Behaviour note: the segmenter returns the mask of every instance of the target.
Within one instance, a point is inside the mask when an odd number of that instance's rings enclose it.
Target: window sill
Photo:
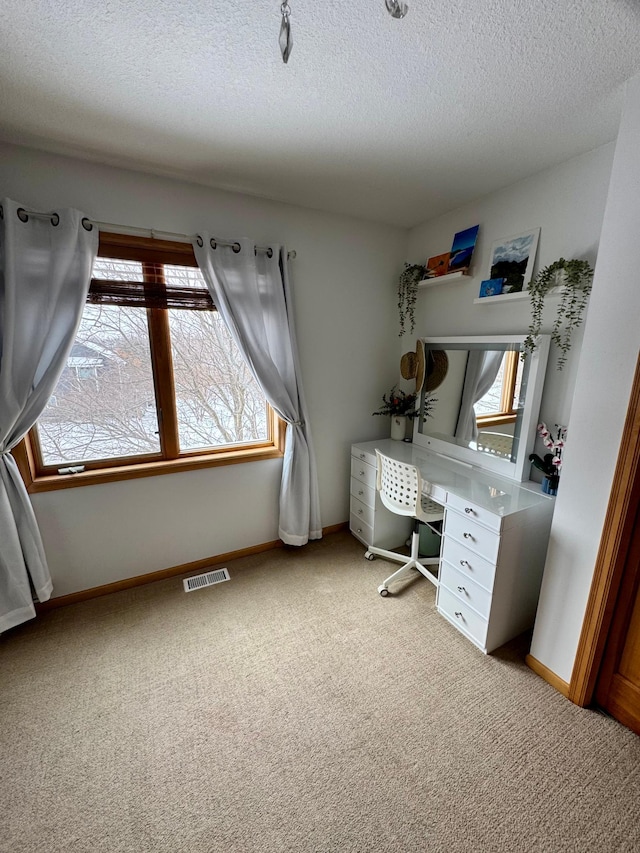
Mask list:
[[[283,449],[276,445],[270,445],[263,448],[253,448],[175,459],[83,471],[75,474],[60,475],[54,474],[37,476],[27,487],[28,494],[33,494],[55,490],[155,476],[234,464],[278,458],[283,457]]]
[[[477,418],[477,422],[478,428],[483,428],[508,424],[512,424],[516,422],[517,418],[516,414],[497,414],[491,415],[481,416]]]

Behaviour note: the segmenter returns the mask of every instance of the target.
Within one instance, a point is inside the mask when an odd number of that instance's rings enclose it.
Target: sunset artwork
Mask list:
[[[449,252],[434,256],[428,259],[426,266],[426,278],[432,278],[447,274],[449,270],[449,265],[450,253]]]

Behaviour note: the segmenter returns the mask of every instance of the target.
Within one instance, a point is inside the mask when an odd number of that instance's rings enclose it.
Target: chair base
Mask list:
[[[384,597],[389,594],[388,585],[398,580],[402,579],[412,571],[417,571],[429,580],[437,587],[439,582],[437,577],[427,570],[426,566],[439,566],[440,557],[419,558],[419,532],[414,530],[411,541],[411,554],[409,560],[403,555],[370,546],[365,556],[369,559],[373,559],[373,555],[379,555],[398,562],[403,561],[403,565],[383,581],[378,587],[379,594]]]
[[[364,556],[368,560],[372,562],[377,555],[391,561],[401,563],[406,563],[409,558],[407,554],[403,554],[372,546],[368,546]],[[439,562],[439,557],[418,557],[417,562],[423,565],[430,565]]]

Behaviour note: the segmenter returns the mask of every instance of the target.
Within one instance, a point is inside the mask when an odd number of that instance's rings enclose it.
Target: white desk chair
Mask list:
[[[417,467],[385,456],[376,449],[377,463],[377,474],[376,487],[383,505],[393,513],[414,518],[414,524],[411,542],[411,552],[409,560],[385,580],[378,588],[380,595],[385,596],[389,595],[388,585],[413,570],[417,570],[437,586],[438,582],[437,577],[426,569],[426,566],[439,564],[439,557],[419,558],[419,526],[421,521],[430,526],[444,518],[444,510],[442,506],[422,494],[423,482]],[[369,560],[376,554],[398,560],[399,554],[370,546],[366,555]]]

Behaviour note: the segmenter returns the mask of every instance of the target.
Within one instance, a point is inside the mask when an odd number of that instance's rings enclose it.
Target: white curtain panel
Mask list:
[[[83,214],[72,209],[59,210],[53,220],[29,218],[25,223],[18,217],[19,204],[3,198],[0,225],[0,631],[4,631],[35,616],[32,589],[39,601],[48,600],[52,591],[52,584],[39,530],[29,498],[15,462],[10,452],[34,424],[45,407],[64,368],[80,322],[90,282],[91,270],[98,246],[97,230],[87,231],[82,225]]]
[[[478,433],[476,415],[474,405],[489,391],[495,380],[505,355],[504,351],[478,351],[470,351],[468,358],[459,416],[455,434],[456,438],[466,441],[476,440]]]
[[[196,258],[217,307],[268,402],[287,425],[280,496],[278,536],[288,545],[303,545],[310,539],[319,539],[322,535],[316,465],[300,377],[300,370],[287,265],[287,251],[282,247],[273,246],[273,256],[269,257],[265,252],[254,253],[254,243],[247,239],[240,242],[240,251],[235,252],[231,246],[218,245],[214,249],[209,237],[204,234],[193,243]]]

